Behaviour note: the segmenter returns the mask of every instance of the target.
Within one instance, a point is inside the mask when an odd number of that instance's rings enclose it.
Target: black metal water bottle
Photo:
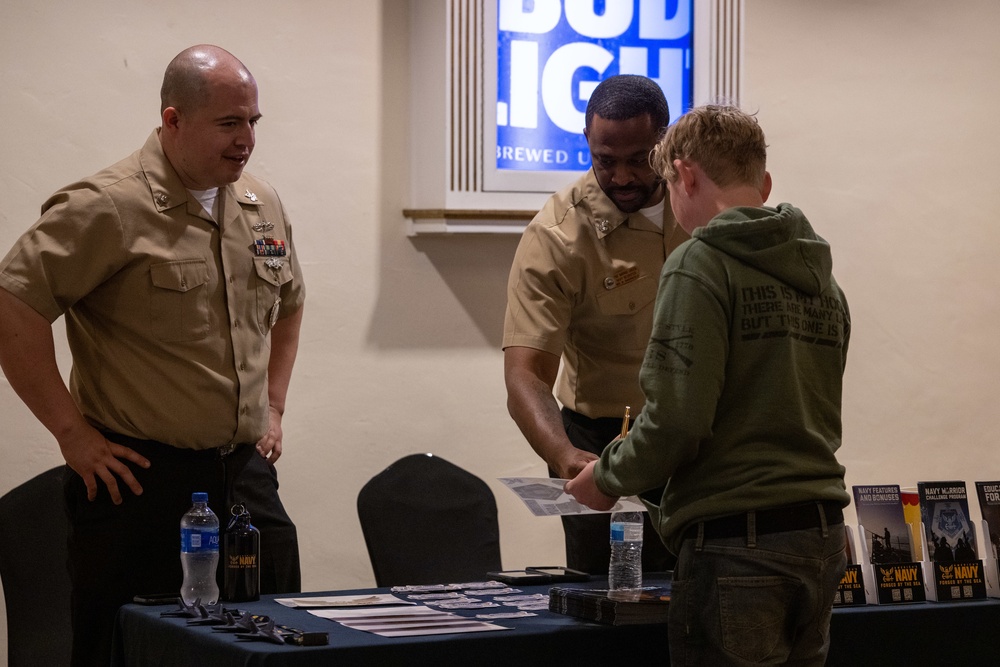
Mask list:
[[[260,533],[250,522],[251,518],[249,513],[243,505],[239,504],[231,508],[232,515],[224,535],[224,574],[223,599],[232,602],[257,601],[260,596],[259,570],[260,548]]]

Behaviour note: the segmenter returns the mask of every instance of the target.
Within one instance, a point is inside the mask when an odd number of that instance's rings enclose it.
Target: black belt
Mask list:
[[[584,429],[606,433],[610,432],[613,437],[619,435],[621,429],[622,421],[622,417],[602,417],[592,418],[563,406],[561,413],[566,420]],[[634,418],[630,420],[630,425],[634,422]],[[607,440],[613,439],[609,437]]]
[[[839,503],[832,501],[820,501],[808,503],[753,511],[754,517],[754,531],[756,535],[818,528],[822,526],[818,505],[822,508],[828,526],[843,523],[843,512]],[[703,537],[716,539],[725,538],[744,537],[748,535],[748,524],[751,513],[742,513],[694,523],[685,530],[683,539],[697,539],[699,525],[703,525]]]
[[[223,445],[223,446],[197,450],[177,447],[169,444],[151,440],[138,439],[115,432],[101,429],[101,433],[107,440],[130,448],[145,456],[156,455],[175,459],[198,460],[219,460],[224,459],[242,448],[253,445],[248,443]]]

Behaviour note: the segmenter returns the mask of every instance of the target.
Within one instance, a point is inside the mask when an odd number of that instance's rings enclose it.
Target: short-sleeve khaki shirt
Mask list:
[[[555,395],[562,405],[592,418],[621,416],[625,405],[642,406],[645,402],[639,383],[639,371],[651,333],[654,302],[660,273],[667,254],[689,237],[677,224],[670,209],[669,201],[665,201],[662,229],[639,213],[626,214],[620,211],[601,189],[591,169],[571,186],[552,196],[526,228],[516,252],[508,282],[503,347],[524,346],[563,356],[563,364]]]
[[[41,219],[21,237],[0,264],[0,285],[52,322],[64,313],[73,362],[69,389],[85,417],[95,426],[133,437],[160,441],[182,448],[201,449],[257,441],[268,426],[267,368],[270,356],[270,330],[276,320],[291,315],[301,307],[305,297],[300,268],[283,208],[273,188],[248,174],[218,192],[222,222],[216,222],[185,187],[165,157],[155,130],[140,150],[110,168],[57,192],[43,205]],[[285,256],[258,255],[254,248],[265,237],[284,242]]]

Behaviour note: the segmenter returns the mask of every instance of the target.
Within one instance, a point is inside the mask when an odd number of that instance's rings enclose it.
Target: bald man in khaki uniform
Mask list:
[[[71,525],[69,568],[73,585],[74,664],[108,664],[115,611],[137,594],[178,593],[181,582],[179,522],[196,490],[206,492],[224,530],[233,503],[245,504],[261,534],[261,592],[296,592],[301,589],[295,528],[280,502],[274,465],[283,450],[281,422],[299,335],[305,293],[290,226],[276,192],[264,182],[242,172],[254,148],[258,110],[256,81],[238,59],[218,47],[203,45],[185,50],[169,64],[163,80],[160,126],[137,152],[111,167],[57,192],[43,205],[41,219],[19,239],[0,265],[0,363],[13,388],[57,441],[68,466],[65,490]],[[64,314],[73,362],[68,389],[56,367],[51,324]]]

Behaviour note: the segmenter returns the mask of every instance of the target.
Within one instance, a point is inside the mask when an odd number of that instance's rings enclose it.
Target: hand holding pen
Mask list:
[[[594,479],[594,470],[597,460],[590,462],[579,474],[565,484],[564,491],[574,497],[578,502],[598,511],[607,511],[612,509],[618,501],[618,497],[608,496],[599,490]],[[620,439],[624,439],[628,434],[630,423],[630,406],[626,406],[621,428]]]
[[[624,439],[627,435],[629,430],[630,422],[630,406],[626,405],[625,407],[625,411],[622,423],[620,439]]]

